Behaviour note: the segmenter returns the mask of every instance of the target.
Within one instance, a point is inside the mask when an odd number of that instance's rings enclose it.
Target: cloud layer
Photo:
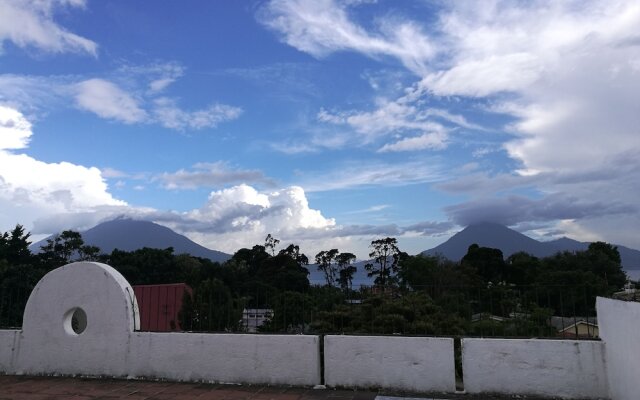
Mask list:
[[[70,52],[86,53],[93,56],[97,55],[97,43],[68,31],[54,21],[53,16],[57,9],[67,7],[84,7],[85,0],[0,0],[0,55],[2,51],[1,45],[6,41],[10,41],[16,46],[24,48],[32,47],[47,52],[57,53]]]
[[[319,2],[301,1],[271,1],[260,20],[277,32],[285,43],[318,59],[335,52],[354,52],[370,57],[397,61],[418,77],[399,97],[375,97],[369,110],[320,110],[318,116],[321,122],[349,127],[366,142],[385,141],[377,152],[422,151],[439,151],[448,147],[455,130],[467,132],[466,143],[476,158],[486,155],[486,147],[474,148],[471,134],[482,135],[483,128],[461,119],[443,118],[432,112],[431,99],[461,99],[491,117],[503,117],[510,122],[493,128],[509,134],[501,147],[514,162],[510,172],[487,170],[470,175],[456,176],[449,182],[439,183],[440,188],[469,196],[468,201],[446,208],[445,213],[457,223],[466,224],[479,218],[508,223],[543,220],[550,223],[571,219],[591,228],[604,218],[617,219],[622,213],[632,217],[621,229],[629,235],[636,234],[633,222],[639,214],[633,203],[640,195],[638,180],[638,161],[629,159],[629,154],[640,154],[640,114],[638,110],[640,87],[640,48],[637,29],[640,24],[640,3],[632,0],[565,2],[550,1],[516,2],[488,1],[447,3],[425,24],[399,11],[378,15],[369,26],[357,21],[354,5],[349,2],[331,1]]]

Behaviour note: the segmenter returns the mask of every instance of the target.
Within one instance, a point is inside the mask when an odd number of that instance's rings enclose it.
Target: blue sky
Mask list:
[[[285,243],[297,242],[308,255],[333,247],[365,257],[370,240],[395,235],[404,251],[415,253],[435,246],[471,222],[489,221],[503,223],[531,236],[545,240],[565,235],[581,240],[604,240],[640,249],[640,95],[640,5],[635,1],[484,1],[462,2],[418,1],[314,0],[153,2],[60,0],[0,0],[0,231],[7,231],[20,222],[39,237],[65,229],[85,229],[118,215],[147,219],[162,223],[208,247],[229,252],[258,243],[270,232]]]

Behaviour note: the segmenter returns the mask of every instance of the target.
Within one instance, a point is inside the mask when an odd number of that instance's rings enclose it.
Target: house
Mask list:
[[[557,330],[559,337],[570,339],[582,339],[599,338],[599,333],[598,323],[596,317],[568,317],[552,316],[549,323]]]
[[[640,290],[636,289],[634,284],[628,280],[624,286],[623,290],[615,293],[611,296],[615,299],[630,301],[640,301]]]
[[[473,322],[477,322],[485,320],[489,320],[497,322],[504,322],[509,320],[509,318],[504,317],[487,313],[477,313],[472,315],[471,321]]]
[[[242,314],[242,319],[240,320],[240,324],[241,330],[251,333],[256,333],[259,327],[263,325],[267,322],[272,318],[274,314],[272,309],[260,308],[252,308],[248,309],[244,308]]]

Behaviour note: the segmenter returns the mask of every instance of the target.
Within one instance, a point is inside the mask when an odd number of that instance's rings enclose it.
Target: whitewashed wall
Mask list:
[[[315,336],[231,335],[176,333],[162,334],[133,332],[139,320],[133,289],[117,271],[105,264],[84,262],[70,264],[48,273],[34,289],[26,305],[22,331],[0,331],[0,371],[14,374],[49,374],[160,378],[176,380],[197,380],[217,382],[313,385],[320,383],[319,338]],[[73,331],[70,321],[71,311],[78,308],[85,310],[87,323],[84,332],[78,334]]]
[[[469,393],[493,393],[543,396],[586,399],[608,398],[608,387],[606,373],[605,349],[602,342],[593,341],[502,339],[463,339],[463,367],[465,391]]]
[[[140,321],[132,288],[117,271],[105,264],[84,262],[66,265],[47,274],[34,289],[26,305],[22,330],[0,330],[0,372],[12,374],[50,374],[161,378],[174,380],[264,384],[283,384],[309,386],[321,383],[320,337],[300,335],[247,335],[134,332]],[[463,366],[465,390],[470,393],[524,394],[573,398],[611,398],[615,400],[638,399],[640,375],[640,304],[598,298],[597,304],[602,342],[590,341],[481,339],[463,339]],[[325,383],[330,386],[361,387],[378,387],[417,392],[454,392],[455,382],[453,339],[446,338],[400,337],[326,336],[324,344],[324,365]],[[78,334],[72,330],[70,314],[79,307],[86,313],[86,329]]]
[[[10,371],[14,354],[13,350],[17,344],[19,340],[20,335],[20,331],[14,330],[0,330],[0,373]]]
[[[325,336],[324,347],[324,361],[325,383],[330,386],[358,387],[365,388],[378,387],[419,392],[455,392],[454,339],[445,338],[353,336]]]
[[[232,383],[265,384],[308,386],[320,384],[319,338],[315,336],[291,335],[202,334],[188,333],[137,333],[132,336],[131,356],[128,374],[138,377],[164,377],[172,380],[189,381],[210,381]]]
[[[613,400],[637,400],[640,396],[640,303],[634,302],[627,302],[602,298],[597,298],[597,308],[600,336],[605,344],[607,355],[607,370],[610,387],[610,395]]]

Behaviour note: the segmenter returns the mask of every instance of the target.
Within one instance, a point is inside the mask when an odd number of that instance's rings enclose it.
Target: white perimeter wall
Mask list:
[[[281,384],[311,386],[321,383],[319,336],[291,335],[256,335],[134,332],[137,322],[137,305],[131,287],[117,271],[105,264],[85,263],[70,264],[50,272],[35,287],[26,305],[22,331],[0,330],[0,372],[12,374],[50,374],[161,378],[175,380],[262,384]],[[602,342],[587,341],[497,339],[463,339],[463,366],[465,390],[470,393],[526,394],[570,398],[611,398],[615,400],[638,399],[640,376],[640,304],[598,298],[597,306]],[[324,363],[325,383],[330,386],[361,387],[378,387],[417,392],[454,392],[455,376],[453,338],[361,336],[325,336]],[[79,307],[87,316],[86,330],[79,334],[73,332],[70,314]]]
[[[406,390],[416,392],[455,392],[454,339],[445,338],[352,336],[325,336],[324,347],[324,360],[325,382],[328,386],[358,387],[365,388],[376,387]]]
[[[463,339],[463,367],[465,391],[469,393],[493,393],[543,396],[569,398],[609,398],[605,366],[605,350],[602,342],[592,341],[583,341],[526,339]]]
[[[0,372],[12,374],[48,374],[159,378],[175,380],[194,380],[215,382],[308,385],[315,385],[321,382],[319,337],[313,336],[200,334],[186,333],[147,333],[133,332],[137,319],[137,306],[131,287],[117,271],[105,264],[84,262],[70,264],[48,273],[33,290],[26,305],[22,331],[0,331]],[[80,307],[86,314],[86,329],[79,334],[73,331],[70,313]]]
[[[607,369],[610,388],[610,395],[613,400],[637,400],[640,396],[640,303],[632,302],[627,302],[602,298],[597,298],[597,308],[599,327],[599,334],[605,344],[607,353]]]
[[[20,331],[14,330],[0,330],[0,373],[5,372],[10,370],[12,363],[13,354],[13,350],[19,339]]]
[[[202,334],[190,333],[135,333],[132,337],[131,354],[128,375],[138,377],[159,377],[183,381],[210,381],[232,383],[267,384],[310,386],[321,383],[320,373],[319,340],[318,336],[287,335]]]

